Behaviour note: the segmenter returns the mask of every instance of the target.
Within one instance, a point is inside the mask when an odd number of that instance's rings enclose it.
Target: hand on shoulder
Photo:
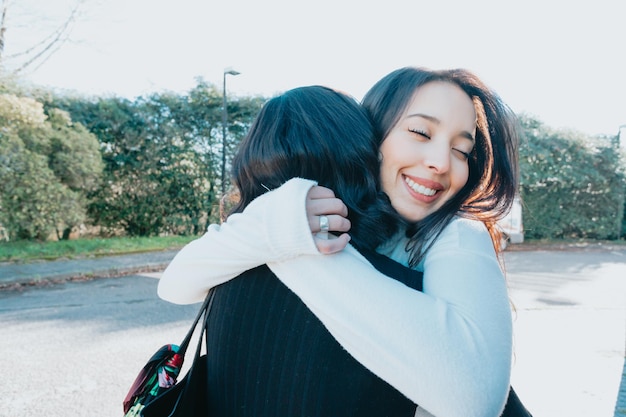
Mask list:
[[[341,199],[337,198],[332,190],[328,188],[320,186],[314,186],[308,191],[306,202],[306,213],[310,229],[313,234],[316,246],[320,253],[325,254],[330,254],[338,252],[344,249],[350,240],[349,232],[351,224],[348,218],[348,209]],[[341,232],[337,235],[328,232]]]

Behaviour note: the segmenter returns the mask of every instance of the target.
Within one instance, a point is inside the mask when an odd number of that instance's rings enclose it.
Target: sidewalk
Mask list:
[[[626,283],[626,251],[602,250],[607,255],[593,264],[577,256],[575,261],[561,248],[554,251],[505,252],[512,299],[516,308],[516,359],[513,370],[512,381],[516,390],[535,417],[585,416],[604,417],[626,417],[626,365],[624,359],[624,337],[626,318]],[[162,271],[178,251],[168,251],[72,260],[42,261],[22,264],[0,263],[0,289],[42,283],[129,275]],[[564,266],[558,268],[566,273],[546,273],[544,268],[537,266],[545,264],[547,258]]]
[[[33,284],[47,282],[59,282],[83,278],[119,276],[147,272],[162,271],[176,254],[177,250],[152,252],[114,256],[48,261],[39,261],[28,263],[0,263],[0,288],[8,287],[23,284]]]

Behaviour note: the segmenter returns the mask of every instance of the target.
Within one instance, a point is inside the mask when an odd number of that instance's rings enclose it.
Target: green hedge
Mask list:
[[[612,138],[588,137],[576,132],[551,130],[531,118],[523,117],[524,138],[520,151],[521,183],[520,192],[523,202],[523,209],[525,236],[530,239],[579,238],[606,239],[616,239],[624,235],[624,211],[625,189],[624,163],[618,148]]]

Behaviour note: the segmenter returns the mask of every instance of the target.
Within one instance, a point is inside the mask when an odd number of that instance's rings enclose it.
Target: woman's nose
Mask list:
[[[449,170],[450,166],[450,151],[449,146],[440,144],[431,143],[432,146],[428,147],[424,160],[425,163],[428,168],[439,174],[445,173]]]

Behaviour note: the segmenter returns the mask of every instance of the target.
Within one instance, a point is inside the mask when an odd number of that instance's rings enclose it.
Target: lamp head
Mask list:
[[[224,69],[224,74],[234,75],[238,75],[241,73],[235,70],[230,67]]]

